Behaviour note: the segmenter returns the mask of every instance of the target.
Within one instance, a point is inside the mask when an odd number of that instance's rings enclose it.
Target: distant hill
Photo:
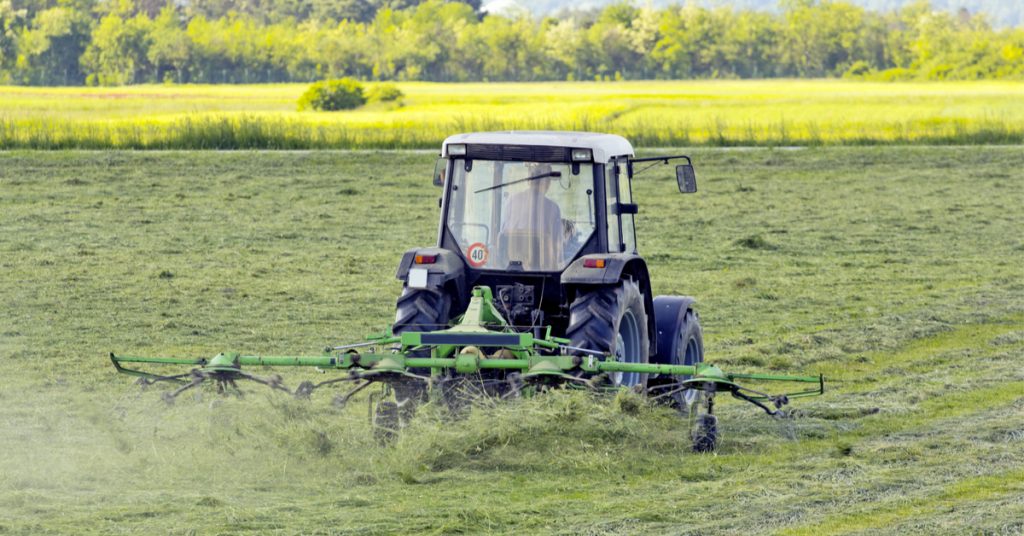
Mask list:
[[[972,14],[984,12],[994,27],[1024,27],[1024,0],[930,0],[934,9],[956,12],[963,8]],[[553,14],[562,10],[576,10],[602,7],[623,0],[486,0],[482,3],[485,10],[507,11],[518,6],[538,15]],[[732,7],[736,9],[752,9],[770,11],[779,11],[778,0],[634,0],[633,4],[660,7],[672,5],[694,4],[704,7]],[[879,11],[890,11],[895,10],[919,0],[844,0],[850,3]]]

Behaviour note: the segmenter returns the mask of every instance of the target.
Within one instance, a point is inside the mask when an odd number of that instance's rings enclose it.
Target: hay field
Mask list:
[[[369,435],[364,404],[334,409],[327,392],[306,403],[249,387],[246,399],[222,398],[208,390],[167,407],[153,390],[142,392],[110,367],[106,352],[201,356],[234,349],[262,353],[317,353],[327,343],[351,341],[387,326],[400,285],[392,276],[401,251],[433,240],[437,192],[429,183],[432,155],[412,152],[2,152],[0,165],[0,534],[630,534],[1020,534],[1024,529],[1024,238],[1024,156],[1018,148],[970,147],[693,150],[701,191],[694,196],[678,196],[668,172],[647,174],[635,184],[640,250],[650,259],[655,292],[695,294],[705,327],[708,358],[732,369],[822,372],[829,378],[827,396],[796,402],[799,418],[776,422],[733,400],[720,403],[723,438],[718,455],[694,455],[683,423],[663,407],[639,407],[571,393],[475,409],[465,421],[452,422],[428,408],[393,449],[378,449]],[[287,374],[293,387],[303,376]]]
[[[0,87],[0,148],[172,148],[176,149],[231,148],[297,149],[312,148],[435,148],[449,133],[480,130],[589,130],[621,133],[640,147],[681,146],[887,144],[1015,144],[1024,143],[1024,82],[873,83],[832,80],[598,82],[464,84],[408,83],[397,84],[406,95],[403,107],[377,103],[354,111],[326,113],[296,112],[296,102],[305,84],[244,86],[136,86],[112,88],[46,88]]]

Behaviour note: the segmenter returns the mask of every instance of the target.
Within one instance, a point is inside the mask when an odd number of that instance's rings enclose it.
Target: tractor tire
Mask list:
[[[691,310],[687,310],[680,328],[678,346],[673,354],[671,363],[675,365],[695,365],[704,361],[704,352],[702,331],[697,314]],[[672,406],[685,415],[690,413],[700,399],[697,389],[688,389],[672,394]],[[681,381],[689,378],[689,376],[677,376],[674,381]]]
[[[391,330],[394,336],[407,332],[421,332],[441,330],[448,327],[452,296],[442,289],[420,289],[405,287],[396,304],[396,318]],[[397,402],[402,409],[403,420],[407,421],[412,418],[418,405],[427,401],[428,395],[425,383],[417,381],[401,381],[393,385]],[[429,357],[430,353],[427,349],[408,353],[410,357]],[[430,375],[430,369],[409,369],[412,373],[423,376]]]
[[[447,328],[452,300],[451,296],[442,289],[418,289],[405,287],[397,301],[396,316],[392,329],[394,336],[406,332],[420,332],[441,330]]]
[[[699,316],[693,308],[694,299],[686,296],[656,296],[653,300],[657,338],[657,353],[654,357],[654,362],[664,364],[694,366],[704,361],[704,352],[702,332]],[[650,380],[658,401],[676,409],[684,416],[688,416],[693,406],[699,398],[699,391],[692,389],[677,391],[680,382],[689,379],[690,375],[657,375]]]
[[[617,356],[619,360],[632,363],[648,363],[650,345],[646,310],[644,306],[644,298],[636,282],[626,280],[615,286],[598,287],[580,292],[570,306],[570,321],[565,336],[571,340],[571,346]],[[648,375],[637,373],[614,373],[609,376],[614,385],[646,390]]]

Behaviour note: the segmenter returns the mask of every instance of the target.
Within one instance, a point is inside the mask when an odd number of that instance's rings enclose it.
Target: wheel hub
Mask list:
[[[614,355],[619,362],[634,363],[641,363],[640,335],[636,318],[631,311],[627,311],[622,317],[617,335]],[[631,387],[640,383],[641,374],[633,372],[625,373],[617,372],[610,375],[613,383],[618,386]]]

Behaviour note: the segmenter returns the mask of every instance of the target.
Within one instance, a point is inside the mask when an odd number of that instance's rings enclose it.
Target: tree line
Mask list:
[[[162,0],[0,0],[0,83],[30,85],[117,85],[147,83],[255,83],[308,81],[346,76],[369,80],[490,81],[816,77],[852,77],[886,80],[917,79],[1024,79],[1024,29],[994,29],[982,14],[936,12],[923,0],[896,11],[874,12],[840,0],[783,0],[780,13],[687,6],[655,8],[619,3],[597,10],[563,12],[558,16],[502,15],[481,13],[478,1],[466,3],[437,0],[195,0],[185,3]]]

